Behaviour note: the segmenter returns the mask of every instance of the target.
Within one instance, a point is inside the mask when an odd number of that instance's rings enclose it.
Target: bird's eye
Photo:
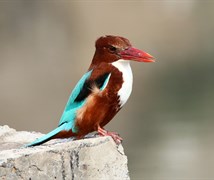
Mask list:
[[[112,46],[110,46],[109,49],[111,52],[114,52],[118,49],[116,47]]]

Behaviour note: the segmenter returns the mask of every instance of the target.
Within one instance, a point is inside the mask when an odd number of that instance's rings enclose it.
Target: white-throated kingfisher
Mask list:
[[[154,62],[154,58],[149,54],[133,47],[128,39],[118,36],[109,35],[100,37],[96,42],[96,50],[90,66],[88,70],[79,81],[73,90],[66,105],[57,128],[26,146],[27,147],[38,145],[55,138],[62,138],[75,137],[78,139],[82,138],[90,132],[97,131],[100,136],[110,136],[114,139],[116,143],[120,143],[122,139],[119,135],[113,132],[105,131],[104,126],[109,123],[116,114],[124,105],[130,96],[132,89],[133,79],[132,72],[129,61],[130,60],[141,62]]]

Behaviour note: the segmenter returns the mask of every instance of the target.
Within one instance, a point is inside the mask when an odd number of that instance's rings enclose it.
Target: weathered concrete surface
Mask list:
[[[127,158],[124,153],[122,145],[117,146],[113,140],[109,137],[98,137],[75,141],[69,140],[52,140],[42,145],[31,148],[20,148],[25,144],[30,142],[36,138],[42,135],[41,133],[19,132],[6,126],[0,126],[0,179],[6,180],[27,179],[35,180],[48,179],[79,180],[83,179],[85,180],[89,179],[94,180],[94,179],[111,180],[125,180],[129,179],[127,164]]]

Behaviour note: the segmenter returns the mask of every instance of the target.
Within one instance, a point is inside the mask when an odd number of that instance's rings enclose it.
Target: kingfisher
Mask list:
[[[64,138],[75,137],[76,139],[80,139],[91,132],[97,131],[100,136],[111,136],[117,144],[121,143],[122,139],[117,133],[108,131],[104,129],[104,126],[109,123],[116,114],[117,114],[127,101],[132,91],[133,77],[130,65],[130,60],[141,62],[155,62],[154,57],[147,53],[132,46],[129,40],[120,36],[106,35],[97,39],[95,44],[96,50],[88,70],[81,78],[74,88],[69,98],[62,115],[57,128],[37,139],[33,142],[26,145],[28,147],[39,145],[56,138]]]

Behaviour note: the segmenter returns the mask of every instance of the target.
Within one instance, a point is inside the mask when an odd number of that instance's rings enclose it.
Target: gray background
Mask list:
[[[173,1],[69,1],[31,1],[9,0],[0,2],[0,119],[1,125],[8,125],[18,130],[37,131],[46,133],[56,127],[72,89],[81,76],[86,72],[94,52],[94,42],[101,35],[111,34],[127,37],[135,47],[142,49],[156,57],[157,63],[132,63],[134,78],[133,92],[128,102],[118,115],[112,120],[107,129],[119,132],[124,139],[123,144],[129,159],[129,168],[132,179],[150,179],[154,180],[165,179],[214,179],[214,149],[213,136],[214,114],[213,110],[214,102],[214,19],[214,1],[181,0]]]

